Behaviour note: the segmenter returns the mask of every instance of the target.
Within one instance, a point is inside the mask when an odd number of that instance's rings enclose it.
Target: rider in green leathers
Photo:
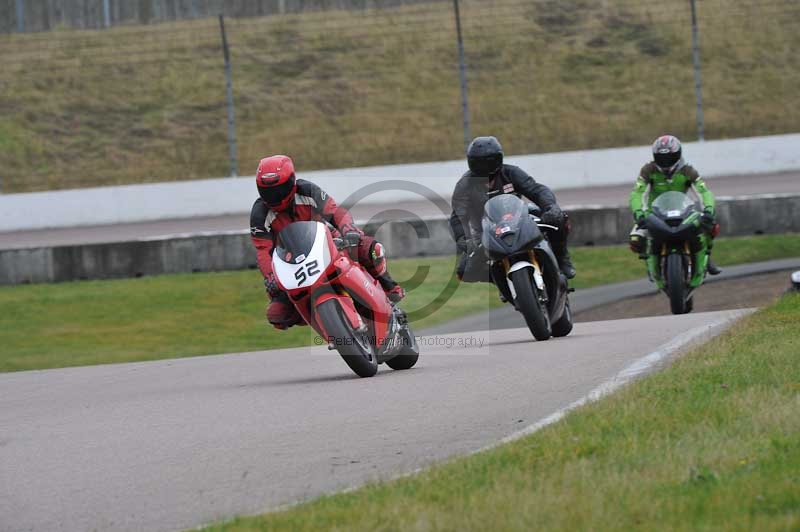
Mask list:
[[[711,262],[710,255],[718,226],[715,221],[715,198],[695,168],[684,161],[680,142],[675,136],[665,135],[657,138],[652,146],[653,160],[642,167],[630,196],[630,205],[636,224],[630,234],[630,249],[639,254],[640,258],[646,259],[648,270],[659,288],[663,288],[663,281],[658,275],[658,257],[652,253],[645,224],[645,220],[656,197],[665,192],[674,191],[686,193],[692,188],[703,203],[703,213],[695,222],[700,230],[697,239],[691,244],[696,272],[691,282],[691,286],[699,286],[706,270],[712,275],[717,275],[722,271]]]

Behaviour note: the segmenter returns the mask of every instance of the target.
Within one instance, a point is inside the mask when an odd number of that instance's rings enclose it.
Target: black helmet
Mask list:
[[[467,160],[470,169],[475,176],[491,178],[502,169],[503,161],[503,150],[498,140],[493,136],[476,137],[470,144],[467,150]]]
[[[664,135],[655,140],[652,147],[654,161],[661,171],[670,176],[678,167],[682,157],[682,149],[680,141],[675,137],[671,135]]]

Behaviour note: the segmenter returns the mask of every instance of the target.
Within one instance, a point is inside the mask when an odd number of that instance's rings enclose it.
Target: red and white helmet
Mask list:
[[[275,155],[260,160],[256,175],[256,182],[259,194],[264,203],[273,210],[280,211],[286,210],[292,204],[297,187],[294,166],[291,158],[284,155]]]
[[[677,137],[670,135],[664,135],[657,138],[652,145],[653,159],[655,163],[664,174],[671,175],[678,169],[682,161],[682,149],[680,141]]]

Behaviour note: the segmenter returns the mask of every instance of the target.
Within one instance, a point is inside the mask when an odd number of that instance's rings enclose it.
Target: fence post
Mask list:
[[[237,153],[233,96],[230,57],[224,22],[224,16],[220,13],[219,18],[225,67],[227,111],[228,121],[229,145],[231,172],[230,177],[237,177],[238,173],[237,164]]]
[[[696,0],[690,0],[691,8],[691,18],[693,45],[694,76],[695,80],[696,113],[698,136],[698,141],[704,141],[704,129],[703,106],[700,62],[699,45],[699,36],[696,12]]]
[[[285,14],[286,10],[286,4],[285,0],[279,0],[278,3],[278,10],[279,14]]]
[[[24,33],[25,29],[25,25],[24,10],[25,12],[24,0],[16,0],[16,11],[17,33]]]
[[[464,143],[465,151],[469,145],[471,139],[470,132],[469,112],[466,70],[462,35],[459,5],[459,0],[454,0],[454,8],[456,23],[457,38],[459,61],[459,66],[462,112]]]
[[[110,7],[109,0],[103,0],[104,27],[107,28],[111,27],[111,22]]]

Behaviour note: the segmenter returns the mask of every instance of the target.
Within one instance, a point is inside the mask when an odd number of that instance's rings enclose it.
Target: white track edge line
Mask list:
[[[592,390],[586,395],[563,408],[503,438],[496,443],[490,444],[471,454],[491,449],[503,444],[512,442],[535,432],[564,418],[570,411],[587,404],[597,401],[647,373],[671,356],[695,344],[707,341],[721,333],[739,319],[755,311],[752,308],[733,312],[710,323],[689,330],[677,336],[670,341],[660,346],[654,351],[636,360],[618,373]]]

